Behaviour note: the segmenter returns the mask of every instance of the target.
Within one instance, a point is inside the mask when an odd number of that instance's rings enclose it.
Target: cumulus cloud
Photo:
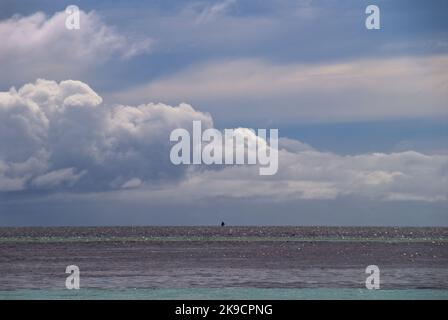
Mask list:
[[[13,16],[12,18],[0,21],[0,60],[2,64],[2,71],[0,78],[6,83],[34,79],[44,74],[48,77],[55,78],[79,76],[96,65],[104,62],[113,57],[126,59],[139,54],[148,53],[151,49],[152,40],[147,38],[125,35],[121,34],[114,28],[108,25],[93,11],[87,13],[81,10],[80,14],[81,28],[77,30],[69,30],[65,28],[66,11],[58,12],[50,17],[41,12],[34,13],[28,16]]]
[[[387,154],[379,153],[345,156],[313,150],[304,150],[293,153],[282,148],[279,153],[279,170],[277,175],[260,177],[254,167],[242,166],[227,167],[219,171],[203,171],[199,173],[193,172],[174,189],[164,192],[180,194],[188,198],[224,197],[231,198],[260,198],[275,201],[299,199],[333,199],[346,196],[359,196],[379,200],[409,200],[432,201],[446,201],[448,197],[447,189],[448,185],[448,155],[426,155],[412,151]]]
[[[174,107],[162,104],[145,104],[137,106],[127,106],[121,105],[107,106],[102,103],[102,98],[98,95],[86,84],[79,81],[67,80],[59,83],[40,79],[17,90],[13,87],[9,92],[0,92],[0,134],[2,138],[0,145],[0,191],[14,191],[30,189],[61,189],[70,188],[83,191],[125,188],[133,188],[151,181],[170,181],[181,178],[185,168],[172,166],[169,161],[169,135],[172,130],[179,127],[190,128],[193,120],[201,120],[205,127],[212,127],[211,116],[195,111],[190,105],[184,104]]]
[[[253,165],[191,166],[176,166],[170,163],[169,155],[172,144],[169,140],[170,132],[177,128],[185,128],[191,132],[193,120],[201,120],[203,129],[213,128],[213,120],[209,114],[203,113],[184,103],[176,107],[158,103],[141,104],[136,106],[122,105],[105,105],[100,96],[85,83],[71,80],[59,82],[38,80],[21,88],[0,93],[0,191],[9,192],[28,190],[61,190],[81,192],[124,190],[169,199],[175,194],[176,198],[197,199],[222,197],[239,198],[262,198],[274,201],[289,199],[333,199],[344,196],[360,196],[383,200],[447,201],[448,179],[448,154],[428,155],[412,151],[385,154],[377,153],[354,155],[341,155],[317,150],[302,142],[284,137],[279,139],[279,169],[277,174],[272,176],[260,176],[258,167]],[[239,128],[235,132],[260,143],[260,138],[247,128]],[[265,148],[270,148],[264,139],[260,144]]]

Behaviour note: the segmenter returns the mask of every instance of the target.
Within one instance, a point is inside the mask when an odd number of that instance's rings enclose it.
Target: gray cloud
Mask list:
[[[104,190],[135,187],[149,181],[171,181],[182,177],[185,168],[172,166],[169,161],[169,134],[174,128],[181,127],[190,128],[193,120],[201,120],[205,127],[212,127],[211,116],[195,111],[190,105],[184,104],[174,107],[162,104],[147,104],[134,107],[121,105],[109,106],[102,104],[102,99],[87,85],[79,81],[68,80],[57,83],[53,81],[38,80],[33,84],[28,84],[17,90],[13,88],[8,92],[0,92],[0,131],[2,138],[0,145],[0,191],[14,191],[30,189],[54,189],[63,190],[67,188],[83,191],[96,190]]]
[[[72,187],[76,182],[78,180],[87,172],[83,171],[77,174],[75,172],[75,168],[64,168],[66,169],[61,169],[49,172],[39,176],[33,179],[32,182],[33,185],[39,188],[52,188],[59,187],[63,184],[67,184]]]
[[[448,56],[442,56],[388,58],[370,59],[357,61],[310,65],[298,64],[274,64],[260,59],[247,59],[215,62],[196,65],[176,74],[116,94],[114,98],[125,103],[150,98],[173,103],[181,97],[224,120],[237,122],[240,117],[260,122],[267,118],[276,123],[356,121],[443,116],[447,115],[446,101],[448,100],[448,77],[445,71],[448,67]]]
[[[220,167],[174,166],[169,159],[171,144],[169,138],[171,131],[176,128],[191,130],[192,120],[201,120],[204,128],[213,128],[213,121],[210,115],[197,111],[187,104],[181,104],[177,107],[152,103],[135,106],[103,104],[102,98],[85,83],[70,80],[59,82],[38,80],[21,88],[0,93],[0,132],[4,138],[0,144],[0,191],[48,190],[85,192],[101,192],[124,189],[129,196],[178,201],[192,201],[215,198],[268,198],[274,201],[301,199],[335,199],[339,197],[358,196],[381,200],[447,201],[448,155],[427,155],[412,151],[385,154],[377,153],[346,156],[319,151],[299,141],[286,138],[279,138],[279,172],[273,176],[260,176],[257,166],[224,166]]]
[[[448,200],[447,188],[448,184],[448,155],[425,155],[414,151],[386,154],[382,153],[364,154],[352,156],[345,156],[313,150],[304,150],[296,152],[290,152],[283,149],[279,153],[279,171],[277,175],[263,177],[258,175],[256,168],[245,166],[239,166],[227,167],[219,171],[211,171],[193,172],[174,188],[163,189],[159,193],[166,197],[170,194],[174,193],[185,199],[226,198],[253,198],[268,199],[275,202],[302,199],[332,199],[355,196],[383,201],[422,201],[435,202]]]

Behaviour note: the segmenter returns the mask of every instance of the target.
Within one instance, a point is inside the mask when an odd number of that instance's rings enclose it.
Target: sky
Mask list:
[[[355,225],[448,226],[448,3],[442,0],[420,1],[408,0],[358,1],[303,0],[113,1],[0,0],[0,226],[81,225],[217,225],[223,220],[232,225]],[[262,128],[279,130],[279,170],[274,176],[261,176],[253,165],[224,166],[174,165],[170,162],[170,132],[178,127],[190,130],[194,120],[200,120],[206,128]],[[365,27],[366,7],[372,3],[380,8],[380,30],[369,30]],[[80,10],[80,30],[67,30],[65,7],[76,4]]]

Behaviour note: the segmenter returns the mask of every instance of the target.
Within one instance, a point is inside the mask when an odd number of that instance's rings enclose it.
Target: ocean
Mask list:
[[[448,299],[448,228],[283,227],[227,227],[60,227],[0,228],[0,299],[407,299]],[[370,265],[377,265],[380,271],[380,290],[366,290],[366,267]],[[68,265],[77,265],[80,271],[80,290],[66,290],[65,282],[68,275],[65,271]]]

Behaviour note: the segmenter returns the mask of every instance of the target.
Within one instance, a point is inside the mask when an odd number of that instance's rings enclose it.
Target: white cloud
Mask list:
[[[78,180],[87,172],[83,171],[77,174],[75,168],[66,168],[52,171],[39,176],[33,179],[32,184],[39,188],[52,188],[57,187],[65,183],[69,185],[69,186],[73,186],[76,182]]]
[[[201,107],[201,109],[212,112],[222,120],[233,121],[243,118],[248,120],[263,121],[267,118],[275,122],[323,121],[325,122],[401,118],[446,116],[448,112],[446,105],[448,98],[448,55],[423,57],[372,59],[340,63],[310,65],[294,64],[275,64],[257,59],[246,59],[230,61],[220,61],[193,66],[181,72],[117,94],[113,97],[122,102],[133,102],[150,98],[175,103],[179,97]]]
[[[79,81],[68,80],[58,83],[41,79],[32,84],[28,84],[17,90],[13,88],[7,92],[0,92],[0,133],[2,137],[0,145],[0,189],[4,191],[11,190],[22,190],[30,188],[74,188],[78,190],[106,190],[124,187],[137,187],[134,178],[138,177],[142,183],[149,181],[171,181],[181,178],[186,168],[174,167],[169,163],[170,133],[174,128],[181,127],[190,128],[193,120],[201,120],[205,128],[213,126],[211,116],[195,111],[190,105],[184,104],[174,107],[162,104],[148,104],[135,107],[122,105],[108,106],[102,104],[102,99],[87,85]]]
[[[9,19],[0,21],[0,59],[2,66],[0,80],[6,83],[35,79],[44,75],[50,78],[56,78],[77,77],[92,69],[95,65],[103,63],[112,57],[119,57],[125,59],[143,53],[148,53],[151,49],[151,40],[147,38],[134,39],[130,36],[121,34],[112,27],[104,23],[100,17],[93,11],[88,13],[80,11],[81,28],[77,30],[68,30],[65,26],[66,13],[64,11],[55,13],[51,18],[40,12],[27,16],[15,16]]]
[[[379,153],[352,155],[342,155],[319,151],[295,139],[279,138],[279,170],[275,176],[260,176],[257,166],[220,166],[216,167],[174,166],[169,159],[171,145],[169,138],[171,131],[176,128],[191,130],[193,120],[201,120],[203,129],[213,127],[213,121],[210,115],[199,112],[189,105],[181,104],[177,107],[152,103],[135,106],[118,105],[110,106],[102,104],[102,98],[85,83],[71,80],[59,82],[39,80],[18,89],[0,93],[0,131],[2,138],[0,145],[0,191],[17,191],[29,189],[62,190],[74,190],[84,192],[134,189],[128,192],[141,192],[151,197],[185,199],[192,202],[198,199],[221,197],[240,198],[259,198],[277,201],[288,199],[332,199],[345,196],[358,196],[384,200],[446,201],[448,182],[448,154],[428,155],[412,151],[385,154]],[[250,132],[241,127],[238,132]],[[252,134],[252,139],[260,139]]]
[[[202,10],[197,19],[198,24],[199,23],[204,23],[209,22],[213,20],[222,15],[226,14],[229,9],[236,1],[237,0],[224,0],[216,3],[212,5],[208,5],[204,8]]]
[[[124,189],[138,188],[139,187],[142,185],[142,181],[138,178],[133,178],[124,183],[121,187]]]
[[[283,149],[279,154],[279,171],[277,175],[266,177],[259,176],[256,168],[245,166],[230,166],[218,171],[191,172],[181,183],[176,186],[160,190],[160,196],[168,197],[169,194],[176,194],[183,199],[226,198],[259,198],[271,201],[278,201],[300,199],[333,199],[346,196],[359,196],[382,201],[395,200],[444,201],[448,200],[448,155],[425,155],[415,152],[406,152],[387,154],[367,154],[352,156],[343,156],[335,154],[316,151],[309,151],[289,152]]]

